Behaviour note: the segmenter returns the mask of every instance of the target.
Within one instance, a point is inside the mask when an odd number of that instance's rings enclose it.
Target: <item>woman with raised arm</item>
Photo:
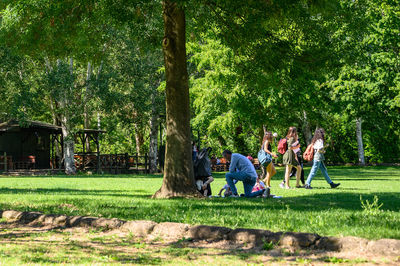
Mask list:
[[[296,178],[296,187],[300,187],[301,166],[300,165],[297,159],[297,157],[294,151],[300,147],[298,140],[297,130],[296,127],[290,127],[289,129],[286,137],[287,141],[287,149],[284,155],[283,156],[283,164],[286,165],[285,178],[285,187],[286,189],[290,189],[289,182],[290,178],[290,174],[293,167],[297,167]]]

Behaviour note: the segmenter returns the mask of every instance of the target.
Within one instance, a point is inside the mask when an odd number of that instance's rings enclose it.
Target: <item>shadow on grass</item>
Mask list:
[[[124,197],[147,198],[151,198],[152,195],[149,194],[145,195],[139,195],[134,193],[148,193],[148,191],[142,190],[97,190],[93,189],[87,190],[72,189],[62,188],[44,188],[30,189],[8,188],[2,187],[0,190],[0,194],[16,194],[27,195],[37,194],[60,195],[76,195],[89,196],[89,195],[98,196]]]
[[[193,209],[210,209],[210,212],[219,208],[232,209],[232,211],[245,209],[251,211],[255,211],[261,208],[266,209],[286,209],[288,204],[292,210],[303,211],[321,211],[333,209],[340,209],[357,211],[362,210],[360,200],[360,196],[365,200],[371,201],[375,195],[379,198],[379,203],[383,203],[382,210],[400,211],[400,193],[390,192],[365,193],[349,192],[353,190],[360,191],[360,189],[352,188],[344,188],[336,189],[334,193],[329,189],[325,187],[318,189],[321,193],[315,192],[317,187],[309,194],[301,194],[280,199],[240,198],[185,199],[180,198],[172,199],[163,199],[151,200],[152,194],[147,194],[139,195],[136,193],[148,193],[148,191],[142,190],[87,190],[60,188],[49,188],[27,189],[9,188],[1,187],[0,194],[27,195],[31,195],[35,194],[56,196],[61,195],[86,196],[98,196],[99,205],[105,204],[103,197],[112,197],[134,199],[148,199],[148,201],[141,202],[140,208],[146,208],[148,204],[150,209],[156,206],[169,205],[175,210],[186,211],[189,207]],[[80,197],[79,202],[93,201],[93,198],[87,199]],[[131,208],[131,206],[116,206],[114,207],[123,208]],[[330,193],[322,193],[328,190]]]
[[[373,178],[344,178],[338,177],[333,180],[338,181],[400,181],[400,180],[399,180],[395,178],[390,179],[386,178],[379,178],[381,177]]]
[[[9,178],[16,179],[20,178],[22,179],[26,179],[30,178],[35,179],[50,179],[57,178],[64,179],[62,178],[69,179],[99,179],[103,178],[110,179],[125,179],[146,178],[154,178],[158,179],[164,177],[160,174],[115,174],[111,175],[109,174],[99,175],[95,174],[91,175],[84,174],[70,175],[59,175],[37,176],[15,176],[1,175],[0,173],[0,179],[5,179]]]

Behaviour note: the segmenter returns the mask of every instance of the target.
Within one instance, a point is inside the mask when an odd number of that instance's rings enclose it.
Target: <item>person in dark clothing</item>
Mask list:
[[[211,170],[211,162],[209,157],[209,153],[211,150],[211,148],[204,148],[206,149],[202,149],[196,157],[196,159],[194,162],[194,170],[196,186],[199,192],[205,196],[211,196],[212,194],[210,183],[214,181],[214,178],[212,177]]]
[[[303,161],[301,149],[299,147],[299,149],[296,153],[296,154],[298,161],[298,162],[301,167],[301,174],[300,179],[303,186],[305,185],[304,170],[303,165]],[[296,176],[297,170],[297,168],[293,167],[290,174],[290,177]],[[285,186],[285,177],[280,185],[280,187],[284,188]]]

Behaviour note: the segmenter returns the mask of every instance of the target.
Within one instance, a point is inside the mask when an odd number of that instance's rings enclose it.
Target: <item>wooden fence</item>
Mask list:
[[[0,170],[7,172],[8,170],[13,168],[13,164],[12,157],[10,156],[8,156],[6,152],[0,151]]]
[[[85,171],[93,171],[113,173],[123,173],[136,172],[149,173],[149,157],[147,153],[139,156],[138,154],[130,155],[128,153],[122,154],[100,154],[100,156],[96,153],[77,153],[74,157],[76,166],[78,170]]]

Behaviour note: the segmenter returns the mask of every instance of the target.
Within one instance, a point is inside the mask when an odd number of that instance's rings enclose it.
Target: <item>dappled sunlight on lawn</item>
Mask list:
[[[151,199],[152,194],[161,186],[162,176],[129,175],[97,178],[97,176],[73,177],[15,177],[0,178],[0,199],[1,209],[9,209],[28,210],[71,215],[85,215],[107,217],[114,217],[127,220],[145,219],[160,222],[167,221],[225,226],[234,228],[241,227],[266,229],[276,231],[288,230],[293,231],[313,232],[325,235],[353,235],[371,238],[400,238],[398,227],[400,219],[400,195],[398,191],[400,183],[400,169],[395,167],[371,167],[365,168],[343,167],[330,167],[329,172],[333,180],[343,183],[338,189],[331,189],[319,174],[313,182],[314,190],[296,189],[288,190],[280,189],[278,185],[283,177],[283,170],[278,167],[278,173],[272,181],[272,194],[283,196],[282,199],[213,198],[209,199]],[[361,205],[361,200],[371,202],[375,194],[382,206],[374,215],[370,215]],[[225,183],[223,173],[214,174],[215,180],[212,184],[213,195],[216,195]],[[239,194],[244,190],[242,184],[238,183]]]

